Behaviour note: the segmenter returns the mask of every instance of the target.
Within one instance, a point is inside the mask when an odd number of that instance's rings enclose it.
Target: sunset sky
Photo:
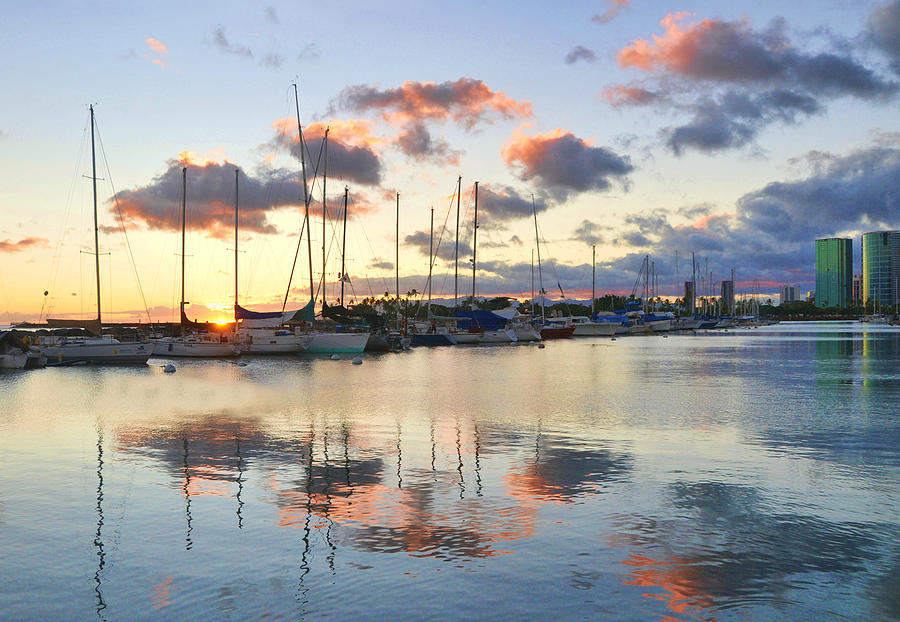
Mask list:
[[[536,247],[531,194],[538,210],[545,289],[584,299],[591,288],[591,244],[597,244],[597,290],[630,293],[645,253],[655,262],[661,295],[679,294],[694,250],[717,282],[735,268],[739,292],[776,292],[780,283],[814,289],[814,238],[900,227],[900,0],[761,2],[603,0],[592,2],[438,2],[244,3],[96,3],[88,11],[77,3],[16,3],[3,9],[0,108],[0,323],[43,317],[90,317],[96,314],[92,231],[88,105],[94,103],[105,160],[98,157],[104,320],[174,320],[179,299],[181,168],[187,166],[186,296],[191,317],[213,320],[230,318],[234,295],[234,169],[240,168],[240,304],[259,310],[281,308],[298,240],[302,206],[292,81],[298,81],[304,134],[314,160],[327,127],[329,131],[327,195],[328,301],[335,300],[340,262],[340,213],[345,185],[350,189],[346,251],[349,301],[394,290],[395,193],[400,192],[400,289],[423,291],[428,270],[429,209],[433,207],[437,239],[446,223],[434,269],[435,297],[452,297],[456,182],[462,174],[460,292],[471,293],[473,182],[480,181],[477,293],[531,296],[531,251]],[[322,278],[321,172],[313,187],[313,278]],[[310,296],[305,238],[292,283],[289,306],[304,304]]]

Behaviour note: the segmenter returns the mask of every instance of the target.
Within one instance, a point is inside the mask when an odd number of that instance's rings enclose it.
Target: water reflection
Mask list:
[[[96,501],[97,525],[93,544],[96,550],[97,560],[97,568],[94,574],[96,609],[98,619],[105,620],[103,611],[107,608],[102,591],[102,575],[106,559],[102,535],[102,529],[104,524],[103,505],[103,431],[98,427],[97,434],[97,478]]]
[[[629,567],[627,585],[658,588],[644,596],[664,602],[672,614],[682,614],[693,608],[709,612],[745,606],[760,601],[790,603],[790,592],[807,585],[819,573],[831,576],[845,576],[864,571],[881,558],[883,530],[877,524],[857,522],[835,522],[813,515],[786,512],[783,504],[770,501],[756,488],[720,482],[679,482],[670,486],[670,499],[678,518],[657,519],[623,517],[620,522],[620,535],[615,542],[640,550],[628,555],[622,563]]]

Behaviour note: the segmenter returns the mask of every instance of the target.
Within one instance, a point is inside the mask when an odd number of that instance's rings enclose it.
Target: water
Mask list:
[[[177,361],[177,374],[162,374],[162,359],[134,368],[57,368],[0,375],[0,614],[3,620],[277,619],[548,619],[671,620],[900,619],[900,332],[848,324],[797,324],[706,335],[579,340],[515,347],[423,349],[366,359],[361,367],[347,361],[249,358],[247,367],[219,361]]]

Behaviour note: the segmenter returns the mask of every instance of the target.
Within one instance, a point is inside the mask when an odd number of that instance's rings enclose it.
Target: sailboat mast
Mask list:
[[[235,168],[235,205],[234,216],[235,214],[234,261],[235,266],[234,273],[235,284],[234,297],[234,308],[235,330],[237,330],[237,325],[238,289],[238,224],[239,196],[238,190],[239,178],[239,169]]]
[[[531,196],[532,200],[534,221],[535,227],[536,243],[538,263],[539,287],[542,298],[541,302],[542,318],[542,324],[545,318],[544,290],[542,282],[542,275],[540,255],[539,237],[536,213],[536,207],[533,193]]]
[[[432,206],[431,211],[430,240],[429,261],[428,291],[428,296],[427,315],[430,319],[431,315],[432,282],[433,252],[433,216],[434,210]]]
[[[303,196],[305,209],[304,216],[304,225],[307,229],[308,249],[309,282],[310,286],[310,300],[314,300],[315,296],[313,286],[312,254],[311,247],[311,236],[309,232],[309,197],[307,183],[307,178],[305,164],[305,151],[299,107],[299,99],[297,85],[298,84],[294,83],[295,105],[298,129],[303,188]]]
[[[531,251],[531,314],[533,319],[534,313],[534,248]]]
[[[347,213],[348,205],[348,194],[349,188],[345,186],[343,214],[343,227],[341,253],[341,285],[340,304],[342,308],[344,305],[344,285],[346,277],[345,270],[345,256],[346,234]]]
[[[183,166],[182,173],[182,237],[181,260],[181,290],[180,313],[181,335],[183,338],[185,332],[184,321],[185,311],[184,313],[185,301],[185,250],[186,216],[186,172],[187,168]]]
[[[476,289],[475,285],[476,273],[476,262],[477,240],[477,235],[478,223],[477,219],[478,199],[478,189],[479,183],[477,180],[475,184],[474,211],[473,251],[473,259],[472,261],[473,265],[472,288],[472,308],[475,309],[475,303]]]
[[[327,157],[328,153],[327,148],[328,135],[330,128],[326,128],[323,141],[324,159],[324,163],[322,187],[322,228],[323,232],[322,239],[322,284],[323,308],[324,308],[326,297],[326,276],[327,272],[326,267],[326,215],[327,211],[326,200],[327,164]]]
[[[399,195],[399,191],[396,195],[396,214],[395,245],[395,282],[397,306],[397,319],[399,322],[400,316],[400,299],[399,276]]]
[[[692,251],[692,285],[691,308],[691,313],[692,317],[696,315],[696,266],[695,253],[696,252]]]
[[[593,318],[595,309],[595,300],[596,296],[595,292],[596,278],[596,252],[595,245],[592,245],[592,286],[591,309],[591,318]]]
[[[458,303],[458,269],[459,247],[459,225],[460,209],[461,187],[461,174],[458,177],[457,201],[456,218],[456,228],[455,253],[454,276],[454,308],[456,308]]]
[[[98,329],[102,336],[101,303],[100,277],[99,256],[99,248],[97,202],[97,185],[95,149],[95,123],[93,106],[91,104],[90,109],[91,133],[92,182],[93,190],[93,208],[94,228],[95,250],[95,266],[96,280],[97,302],[97,313]]]

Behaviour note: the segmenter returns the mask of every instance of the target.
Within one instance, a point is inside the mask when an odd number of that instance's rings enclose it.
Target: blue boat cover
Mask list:
[[[505,328],[508,319],[487,310],[476,309],[470,311],[456,310],[455,314],[456,316],[458,325],[465,327],[471,326],[481,328],[488,331],[501,330]]]

